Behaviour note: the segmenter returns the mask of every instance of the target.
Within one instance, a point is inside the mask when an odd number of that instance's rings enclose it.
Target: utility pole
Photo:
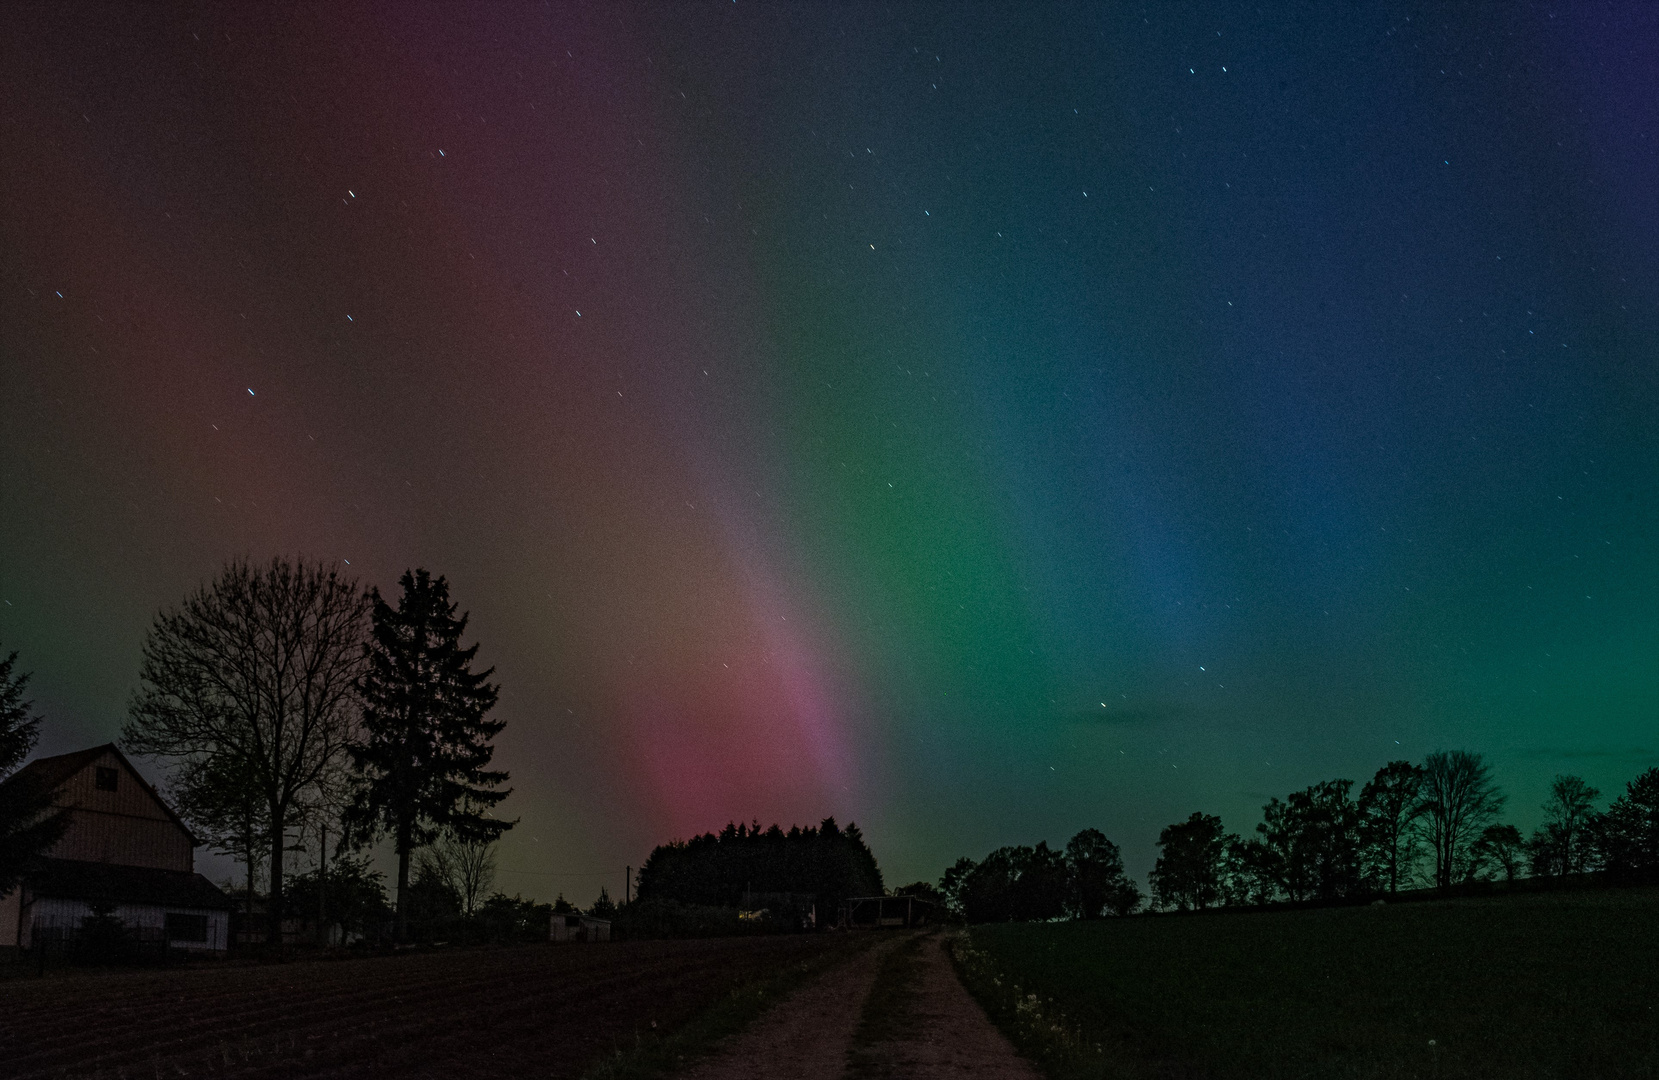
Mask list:
[[[631,865],[625,868],[625,904],[631,902]]]

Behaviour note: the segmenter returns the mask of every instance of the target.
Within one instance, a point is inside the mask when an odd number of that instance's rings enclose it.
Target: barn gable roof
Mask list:
[[[37,897],[84,900],[115,899],[122,903],[221,910],[227,910],[233,905],[220,889],[199,873],[63,859],[45,858],[28,880],[28,890]]]
[[[190,828],[137,770],[113,742],[75,752],[37,759],[26,764],[4,782],[10,784],[28,777],[50,790],[55,790],[106,753],[114,755],[126,772],[140,787],[190,839],[192,846],[199,846],[200,842]]]

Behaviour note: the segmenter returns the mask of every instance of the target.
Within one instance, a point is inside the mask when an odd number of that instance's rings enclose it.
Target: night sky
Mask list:
[[[1555,772],[1579,773],[1610,795],[1659,758],[1659,11],[1650,4],[835,6],[743,3],[226,6],[219,10],[7,3],[0,19],[0,643],[23,654],[50,754],[116,737],[152,617],[237,556],[335,559],[386,591],[410,565],[445,574],[502,686],[497,762],[513,772],[502,886],[585,901],[661,841],[738,821],[857,820],[893,883],[937,875],[956,857],[1101,827],[1143,874],[1160,827],[1201,808],[1248,832],[1268,796],[1444,748],[1486,753],[1526,830]]]

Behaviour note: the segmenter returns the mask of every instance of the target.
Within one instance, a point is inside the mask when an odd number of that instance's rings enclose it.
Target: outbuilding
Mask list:
[[[556,913],[551,916],[550,942],[604,942],[610,940],[611,924],[609,920],[579,913]]]
[[[937,908],[933,902],[921,897],[901,895],[848,898],[841,907],[839,923],[844,928],[884,928],[891,927],[916,928],[931,925],[937,921]]]

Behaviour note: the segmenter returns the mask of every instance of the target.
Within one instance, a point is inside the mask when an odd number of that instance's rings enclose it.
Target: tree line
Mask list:
[[[638,873],[637,902],[643,905],[666,903],[713,908],[728,908],[797,905],[816,908],[815,924],[822,926],[848,897],[881,896],[884,881],[876,861],[855,822],[841,828],[831,816],[815,827],[792,826],[786,833],[777,823],[763,830],[757,821],[750,825],[730,823],[718,834],[709,833],[655,847]]]
[[[1499,818],[1506,800],[1483,756],[1465,750],[1431,753],[1420,763],[1388,762],[1355,794],[1351,779],[1326,780],[1267,803],[1251,837],[1227,832],[1219,816],[1198,812],[1163,829],[1157,839],[1158,857],[1149,877],[1151,906],[1163,910],[1190,910],[1287,902],[1344,903],[1424,886],[1445,890],[1477,881],[1599,873],[1618,880],[1652,880],[1659,876],[1659,767],[1640,773],[1606,809],[1596,808],[1602,793],[1578,776],[1558,775],[1550,786],[1543,822],[1529,837]],[[1092,918],[1133,913],[1148,899],[1124,872],[1119,848],[1097,830],[1086,829],[1059,851],[1042,844],[998,849],[979,863],[964,857],[944,873],[936,890],[952,913],[970,922]]]
[[[1420,884],[1444,890],[1482,880],[1512,881],[1523,876],[1554,878],[1593,872],[1631,881],[1659,874],[1659,768],[1644,771],[1604,812],[1595,808],[1601,793],[1578,776],[1558,775],[1550,786],[1542,825],[1526,838],[1515,825],[1498,821],[1506,800],[1482,755],[1466,751],[1446,751],[1429,754],[1421,764],[1401,760],[1387,763],[1353,797],[1351,780],[1327,780],[1266,804],[1253,837],[1227,833],[1218,816],[1198,812],[1163,829],[1158,839],[1159,856],[1151,874],[1152,899],[1157,906],[1184,910],[1279,902],[1333,902],[1391,894]]]
[[[1080,830],[1061,850],[1051,849],[1045,841],[1031,846],[1008,846],[992,852],[979,862],[963,857],[943,874],[937,892],[947,909],[970,922],[1047,920],[1067,917],[1087,919],[1128,914],[1139,908],[1145,898],[1136,883],[1125,873],[1120,848],[1097,829]]]
[[[233,560],[217,577],[157,616],[142,646],[140,676],[119,741],[124,750],[162,764],[169,798],[202,840],[243,862],[250,900],[261,868],[267,880],[268,940],[278,944],[287,903],[286,861],[295,841],[310,837],[319,856],[315,871],[295,883],[314,895],[320,925],[331,897],[343,908],[373,906],[378,880],[361,853],[380,839],[390,839],[397,856],[395,935],[406,939],[414,882],[443,882],[470,916],[480,908],[485,879],[494,875],[490,845],[514,823],[492,813],[509,794],[507,772],[492,769],[493,742],[506,723],[488,716],[499,696],[492,669],[473,671],[478,645],[462,645],[469,618],[450,600],[447,580],[419,568],[403,573],[395,606],[330,565],[278,558],[265,565]],[[7,782],[0,793],[0,892],[17,881],[60,834],[63,814],[50,814],[50,794]],[[22,696],[27,677],[13,672],[15,652],[0,667],[0,780],[16,766],[34,744],[39,722]],[[327,861],[331,841],[337,862],[331,874]]]

